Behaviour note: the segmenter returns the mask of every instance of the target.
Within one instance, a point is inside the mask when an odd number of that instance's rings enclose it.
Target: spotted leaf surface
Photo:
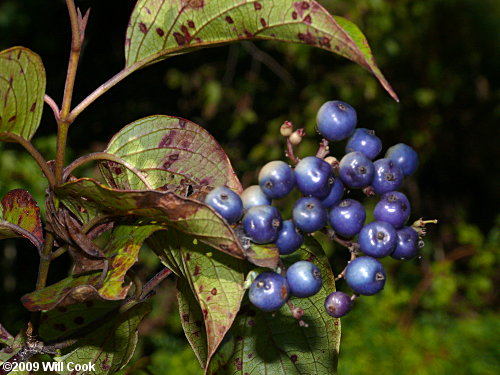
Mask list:
[[[43,243],[43,234],[39,208],[36,202],[29,192],[21,189],[16,189],[7,193],[0,203],[0,239],[19,237],[24,237],[29,239],[36,247],[40,248]]]
[[[148,303],[141,303],[121,314],[115,314],[110,321],[79,340],[77,345],[66,350],[57,360],[65,363],[63,367],[64,371],[59,372],[60,375],[75,375],[92,374],[99,375],[114,374],[125,366],[130,360],[135,350],[138,339],[137,327],[146,314],[148,314],[151,308]],[[89,371],[83,367],[81,371],[71,370],[76,363],[83,364],[94,364],[95,371]],[[73,366],[68,365],[73,362]]]
[[[139,0],[132,14],[126,36],[125,45],[126,66],[133,70],[156,61],[178,54],[186,53],[201,48],[243,40],[261,39],[308,44],[343,56],[359,64],[372,72],[391,96],[397,100],[397,96],[375,63],[366,39],[358,29],[349,21],[336,19],[316,1],[266,0]]]
[[[180,300],[181,319],[189,340],[202,364],[205,368],[205,361],[210,359],[213,355],[232,324],[240,307],[244,292],[243,284],[246,267],[246,262],[230,257],[220,252],[212,252],[211,248],[178,232],[171,230],[156,234],[148,243],[154,248],[156,253],[165,253],[165,265],[173,270],[177,270],[181,279],[179,283],[181,296]],[[194,310],[191,312],[185,311],[189,308]]]
[[[105,151],[120,157],[141,171],[152,187],[159,190],[170,190],[184,195],[188,192],[198,191],[205,186],[214,187],[224,185],[239,193],[243,190],[241,185],[224,150],[210,134],[205,129],[194,123],[181,118],[168,116],[151,116],[134,122],[126,126],[112,138]],[[100,169],[110,185],[124,189],[145,189],[144,184],[131,172],[120,165],[110,162],[103,162]]]
[[[286,267],[299,260],[308,260],[314,262],[320,269],[323,279],[322,289],[315,295],[309,298],[291,298],[291,302],[304,310],[303,320],[309,327],[300,327],[298,323],[291,315],[289,308],[285,305],[275,315],[257,310],[246,298],[230,333],[235,337],[235,348],[232,356],[226,365],[218,370],[217,374],[276,374],[289,375],[322,374],[329,375],[337,373],[337,365],[340,336],[340,320],[328,316],[323,306],[326,296],[335,290],[334,277],[327,258],[319,244],[312,239],[308,238],[303,246],[292,255],[284,257]]]
[[[183,278],[179,278],[177,282],[177,296],[182,326],[187,339],[191,346],[202,367],[204,367],[207,361],[207,335],[204,320],[203,313],[199,304],[187,280]]]
[[[120,304],[120,302],[97,301],[88,301],[84,303],[79,303],[68,306],[60,306],[49,311],[42,312],[40,320],[40,335],[46,341],[52,341],[72,334],[83,327],[94,322],[107,314],[116,313],[116,309]]]
[[[62,185],[56,188],[55,191],[61,202],[74,212],[84,210],[124,217],[138,217],[143,219],[137,225],[158,225],[164,228],[172,227],[184,233],[194,237],[214,248],[241,259],[245,258],[244,251],[233,229],[213,209],[201,202],[190,198],[185,198],[171,192],[163,192],[151,190],[142,191],[113,189],[103,185],[92,179],[83,178]]]
[[[22,47],[14,47],[0,52],[0,140],[9,141],[13,140],[8,136],[12,134],[28,140],[32,138],[36,131],[40,122],[44,101],[46,82],[45,70],[42,61],[38,55],[26,48]]]
[[[100,267],[94,267],[93,272],[86,272],[79,275],[75,274],[52,285],[25,295],[21,299],[26,308],[32,311],[52,309],[57,306],[66,306],[78,302],[82,302],[95,299],[106,300],[123,300],[127,295],[131,286],[131,282],[125,279],[126,273],[138,260],[139,251],[144,241],[155,231],[162,229],[160,225],[152,225],[118,224],[111,230],[109,241],[103,253],[108,260],[108,271],[102,280],[101,273],[104,266],[102,261]]]

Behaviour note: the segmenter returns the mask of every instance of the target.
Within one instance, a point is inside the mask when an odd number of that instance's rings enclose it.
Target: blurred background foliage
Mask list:
[[[498,374],[500,367],[498,296],[500,246],[499,177],[500,71],[500,2],[493,0],[355,0],[320,1],[326,8],[355,22],[367,36],[379,65],[400,97],[400,103],[394,103],[367,71],[335,55],[305,46],[260,42],[248,42],[205,50],[175,58],[141,70],[102,97],[77,119],[70,132],[68,161],[84,153],[102,150],[109,138],[123,126],[139,118],[154,114],[176,115],[190,119],[209,129],[224,147],[245,186],[255,182],[259,166],[273,159],[283,158],[283,142],[277,129],[284,120],[290,120],[298,127],[305,127],[310,137],[300,145],[299,155],[314,153],[318,138],[314,137],[315,113],[325,100],[346,100],[358,110],[359,126],[375,129],[384,143],[384,150],[399,141],[415,146],[422,162],[417,175],[407,181],[404,189],[413,204],[413,217],[437,218],[440,224],[431,228],[420,258],[404,263],[386,260],[389,280],[383,294],[359,300],[352,313],[342,319],[343,331],[339,372],[343,375],[375,373],[388,374]],[[64,82],[70,40],[69,25],[64,1],[1,0],[0,5],[0,49],[22,44],[40,54],[47,70],[47,93],[60,103]],[[135,1],[76,1],[82,9],[92,9],[76,84],[75,104],[121,69],[124,63],[123,42],[127,21]],[[140,326],[143,336],[131,374],[202,374],[182,332],[175,302],[175,281],[168,280],[154,299],[154,311]],[[0,321],[14,333],[29,319],[18,299],[34,287],[38,263],[35,252],[23,241],[0,242],[0,292],[2,299]],[[0,196],[15,187],[30,190],[43,208],[45,183],[34,162],[14,144],[0,144]],[[56,125],[47,106],[35,142],[47,159],[54,158]],[[159,267],[157,260],[145,249],[137,270],[144,279]],[[324,243],[335,271],[339,273],[348,256],[344,250]],[[49,280],[56,281],[66,274],[70,261],[62,257],[54,262]],[[342,156],[343,142],[333,146],[332,154]],[[92,166],[77,172],[81,175],[95,175]],[[343,282],[337,287],[347,291]]]

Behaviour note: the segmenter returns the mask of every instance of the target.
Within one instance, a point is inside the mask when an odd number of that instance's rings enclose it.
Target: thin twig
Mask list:
[[[90,94],[81,102],[75,107],[67,117],[67,121],[73,122],[79,114],[97,99],[118,83],[131,74],[141,66],[140,62],[123,69],[110,79],[96,89]]]
[[[56,121],[59,121],[60,119],[60,111],[58,106],[56,103],[49,95],[45,94],[44,99],[45,103],[49,105],[49,106],[52,110],[54,114]]]
[[[146,298],[147,295],[162,282],[165,278],[169,276],[172,272],[170,269],[165,267],[149,280],[144,286],[142,290],[142,298]]]

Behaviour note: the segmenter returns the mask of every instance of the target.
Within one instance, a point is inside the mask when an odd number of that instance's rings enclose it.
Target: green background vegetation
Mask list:
[[[377,296],[360,299],[352,313],[344,318],[339,373],[343,375],[366,374],[497,374],[500,368],[500,323],[498,305],[500,215],[498,209],[500,185],[499,167],[500,83],[500,2],[492,0],[400,0],[321,1],[332,13],[344,16],[360,26],[370,42],[379,65],[402,101],[395,104],[368,72],[346,60],[310,47],[266,42],[237,44],[181,56],[139,71],[96,102],[81,115],[70,131],[68,160],[87,152],[102,150],[110,137],[126,124],[153,113],[183,116],[207,128],[222,143],[245,186],[255,182],[257,169],[269,160],[283,157],[283,141],[278,135],[279,124],[289,119],[312,135],[300,146],[300,155],[312,153],[318,138],[314,137],[315,112],[324,101],[338,98],[350,103],[358,110],[359,126],[375,129],[387,147],[401,141],[415,146],[422,161],[417,174],[404,185],[413,206],[413,217],[437,218],[441,223],[431,228],[420,258],[404,263],[386,260],[389,278],[385,291]],[[22,44],[40,54],[47,70],[47,93],[60,103],[70,43],[69,23],[64,1],[3,0],[0,4],[0,49]],[[134,1],[81,1],[76,2],[83,9],[92,8],[73,101],[77,102],[121,69],[124,63],[123,44],[125,29]],[[138,374],[202,374],[183,336],[175,301],[175,282],[168,280],[156,298],[153,313],[141,324],[142,339],[137,353],[147,357],[135,365]],[[36,252],[23,241],[0,242],[0,321],[14,333],[29,319],[18,299],[34,287],[37,269]],[[45,182],[32,159],[14,144],[0,144],[0,197],[13,188],[27,188],[43,206]],[[56,125],[47,106],[35,143],[49,160],[54,157]],[[136,271],[145,278],[159,267],[157,260],[146,250]],[[334,269],[338,273],[348,257],[345,250],[327,245]],[[54,262],[49,282],[64,276],[70,261],[63,257]],[[341,156],[344,145],[333,146],[333,155]],[[96,173],[93,169],[80,170],[80,175]],[[373,206],[376,200],[367,200],[365,204]],[[347,290],[341,281],[338,289]]]

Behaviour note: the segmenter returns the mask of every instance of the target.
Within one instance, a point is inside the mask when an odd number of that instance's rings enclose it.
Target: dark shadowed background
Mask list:
[[[154,113],[185,117],[207,128],[224,147],[244,185],[254,184],[259,167],[272,159],[283,158],[283,141],[279,136],[279,126],[285,119],[305,128],[310,136],[300,147],[300,155],[312,154],[318,140],[314,133],[315,113],[325,100],[342,99],[357,108],[360,127],[375,129],[385,148],[402,141],[415,147],[422,161],[419,170],[403,187],[413,204],[412,218],[437,218],[440,224],[431,228],[420,258],[404,263],[387,260],[389,280],[382,294],[360,299],[352,313],[344,318],[339,374],[496,374],[500,368],[498,294],[500,157],[500,2],[492,0],[400,0],[370,0],[340,1],[321,0],[331,13],[341,15],[356,23],[368,38],[378,64],[402,100],[395,104],[368,72],[342,58],[305,46],[280,44],[272,42],[246,42],[179,56],[136,72],[89,107],[70,129],[68,160],[92,151],[102,151],[110,137],[126,124]],[[21,45],[41,54],[47,73],[47,93],[60,103],[63,89],[70,43],[70,28],[64,1],[2,0],[0,4],[0,49]],[[123,44],[127,22],[135,1],[76,1],[82,9],[92,8],[76,83],[75,104],[124,67]],[[144,374],[202,374],[182,332],[175,304],[174,281],[166,281],[155,300],[154,312],[140,325],[144,335],[136,356],[150,356]],[[34,288],[38,264],[35,251],[24,241],[7,240],[0,243],[0,322],[15,334],[29,318],[18,298]],[[45,183],[34,162],[14,144],[0,144],[0,197],[13,188],[27,188],[43,207]],[[54,157],[56,124],[47,106],[34,142],[48,159]],[[145,249],[138,272],[145,277],[159,268],[156,258]],[[343,250],[326,244],[335,272],[339,272],[348,255]],[[65,276],[70,261],[62,257],[51,266],[50,283]],[[341,142],[331,153],[341,157],[344,148]],[[365,204],[372,207],[376,201],[368,199]],[[79,173],[96,174],[92,168]],[[347,291],[344,282],[337,287]]]

